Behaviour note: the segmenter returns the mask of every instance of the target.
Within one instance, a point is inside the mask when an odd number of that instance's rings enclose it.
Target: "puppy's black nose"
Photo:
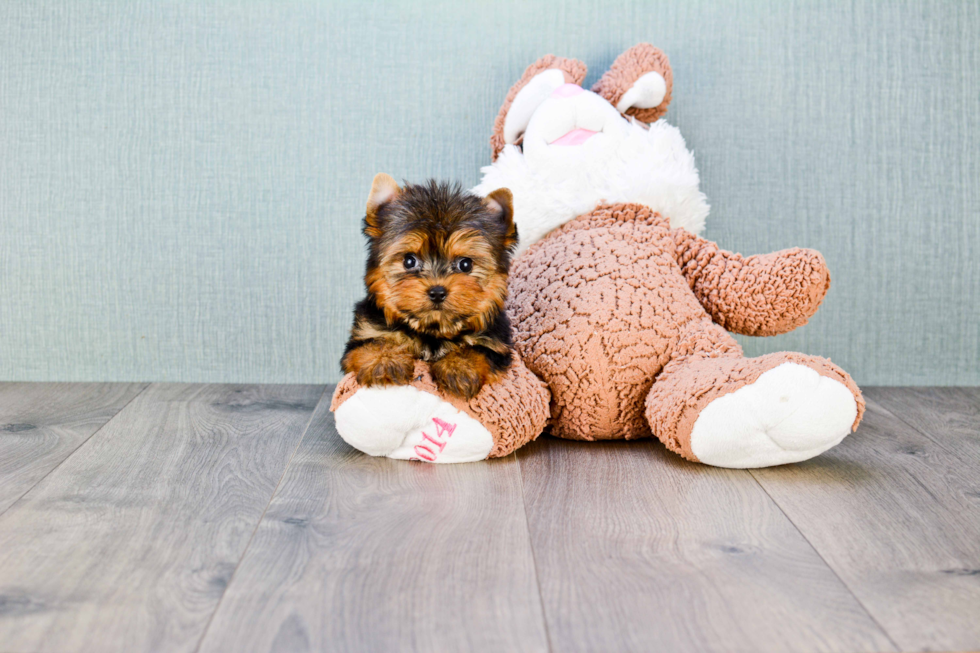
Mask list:
[[[444,287],[440,285],[441,286],[433,286],[429,288],[427,292],[428,296],[433,302],[437,304],[442,302],[446,299],[447,295],[447,291]]]

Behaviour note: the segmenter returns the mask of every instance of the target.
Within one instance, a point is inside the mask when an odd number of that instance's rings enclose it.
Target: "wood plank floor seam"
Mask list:
[[[63,459],[39,478],[23,493],[6,507],[0,510],[0,517],[20,502],[28,494],[48,477],[63,465],[69,459],[84,446],[99,434],[103,432],[110,423],[127,407],[140,396],[150,387],[151,383],[144,383],[141,389],[112,415],[109,419],[91,434],[83,440]]]
[[[554,651],[551,641],[551,634],[541,588],[540,576],[537,564],[537,559],[535,549],[530,534],[530,525],[527,512],[527,499],[521,466],[521,462],[516,452],[509,454],[514,457],[517,464],[522,501],[522,508],[524,515],[528,538],[528,546],[531,553],[531,559],[542,615],[547,647],[549,652]]]
[[[287,462],[279,479],[260,517],[257,521],[229,579],[205,626],[199,639],[194,649],[195,653],[199,650],[208,632],[222,602],[234,580],[242,561],[245,557],[264,519],[266,514],[291,466],[296,454],[299,450],[313,420],[316,411],[315,407],[311,412],[297,443]],[[332,396],[334,385],[327,385],[315,405],[319,405],[328,391]]]
[[[18,651],[74,653],[157,650],[192,653],[222,594],[326,386],[320,385],[166,384],[152,384],[112,420],[103,435],[82,448],[13,510],[0,517],[0,646]]]
[[[900,650],[976,650],[980,639],[980,623],[975,618],[980,605],[980,587],[975,580],[980,564],[980,492],[975,473],[980,447],[980,407],[974,395],[953,390],[866,388],[867,412],[858,431],[823,455],[797,465],[752,470],[754,477]],[[898,415],[905,410],[909,414],[906,420]]]
[[[864,612],[894,647],[894,651],[899,652],[903,650],[893,638],[888,631],[878,620],[845,580],[828,561],[805,533],[785,510],[776,498],[771,495],[752,470],[747,470],[755,482],[770,498],[774,504],[807,543],[814,552],[824,563],[827,567],[838,579],[843,586],[860,606]]]
[[[516,460],[507,458],[464,465],[429,465],[367,456],[351,448],[338,434],[325,396],[235,575],[198,650],[202,653],[253,651],[494,650],[547,651],[546,630],[531,561],[531,553]]]
[[[945,443],[934,435],[924,430],[906,417],[901,414],[901,411],[897,411],[877,401],[872,400],[877,405],[879,409],[884,411],[911,428],[928,439],[951,455],[959,455],[959,452],[954,451]],[[951,389],[959,389],[957,386]]]
[[[519,450],[529,530],[554,650],[797,651],[874,652],[892,650],[892,642],[757,482],[743,471],[703,466],[684,461],[655,441],[578,442],[546,438]]]

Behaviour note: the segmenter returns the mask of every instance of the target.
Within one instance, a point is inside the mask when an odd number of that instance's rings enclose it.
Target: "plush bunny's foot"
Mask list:
[[[850,431],[857,414],[856,398],[846,386],[803,365],[784,363],[760,375],[755,382],[714,400],[703,409],[694,424],[690,437],[691,450],[700,461],[713,466],[740,468],[755,468],[803,461],[820,454],[839,443]]]
[[[490,433],[484,426],[437,396],[408,385],[404,386],[360,388],[335,411],[336,428],[347,443],[364,453],[396,459],[446,463],[470,462],[487,459],[494,443]]]
[[[857,426],[865,405],[860,392],[847,374],[825,359],[792,353],[782,353],[751,359],[736,357],[703,358],[686,362],[656,382],[647,400],[647,416],[655,433],[670,448],[690,459],[714,466],[734,468],[755,468],[798,462],[817,456],[837,444]]]
[[[411,385],[361,388],[351,374],[337,386],[331,408],[334,412],[337,430],[347,443],[366,454],[397,459],[441,463],[471,462],[507,455],[539,435],[547,420],[550,396],[544,385],[519,361],[515,362],[505,377],[496,383],[486,385],[471,401],[445,394],[438,390],[425,363],[417,362]]]

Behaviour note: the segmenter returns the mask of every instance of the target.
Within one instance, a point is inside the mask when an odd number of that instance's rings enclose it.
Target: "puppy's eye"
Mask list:
[[[406,270],[414,270],[419,266],[419,262],[416,256],[412,254],[406,254],[403,260],[403,264]]]
[[[473,268],[473,261],[469,258],[462,258],[457,261],[457,268],[460,272],[467,273],[471,272]]]

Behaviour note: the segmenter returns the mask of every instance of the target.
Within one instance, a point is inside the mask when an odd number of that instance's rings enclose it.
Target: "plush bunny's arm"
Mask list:
[[[818,308],[830,286],[830,275],[822,255],[814,250],[795,248],[767,254],[746,257],[723,250],[714,243],[680,229],[673,231],[677,262],[695,294],[716,323],[732,332],[754,336],[770,336],[787,332],[805,324]]]

